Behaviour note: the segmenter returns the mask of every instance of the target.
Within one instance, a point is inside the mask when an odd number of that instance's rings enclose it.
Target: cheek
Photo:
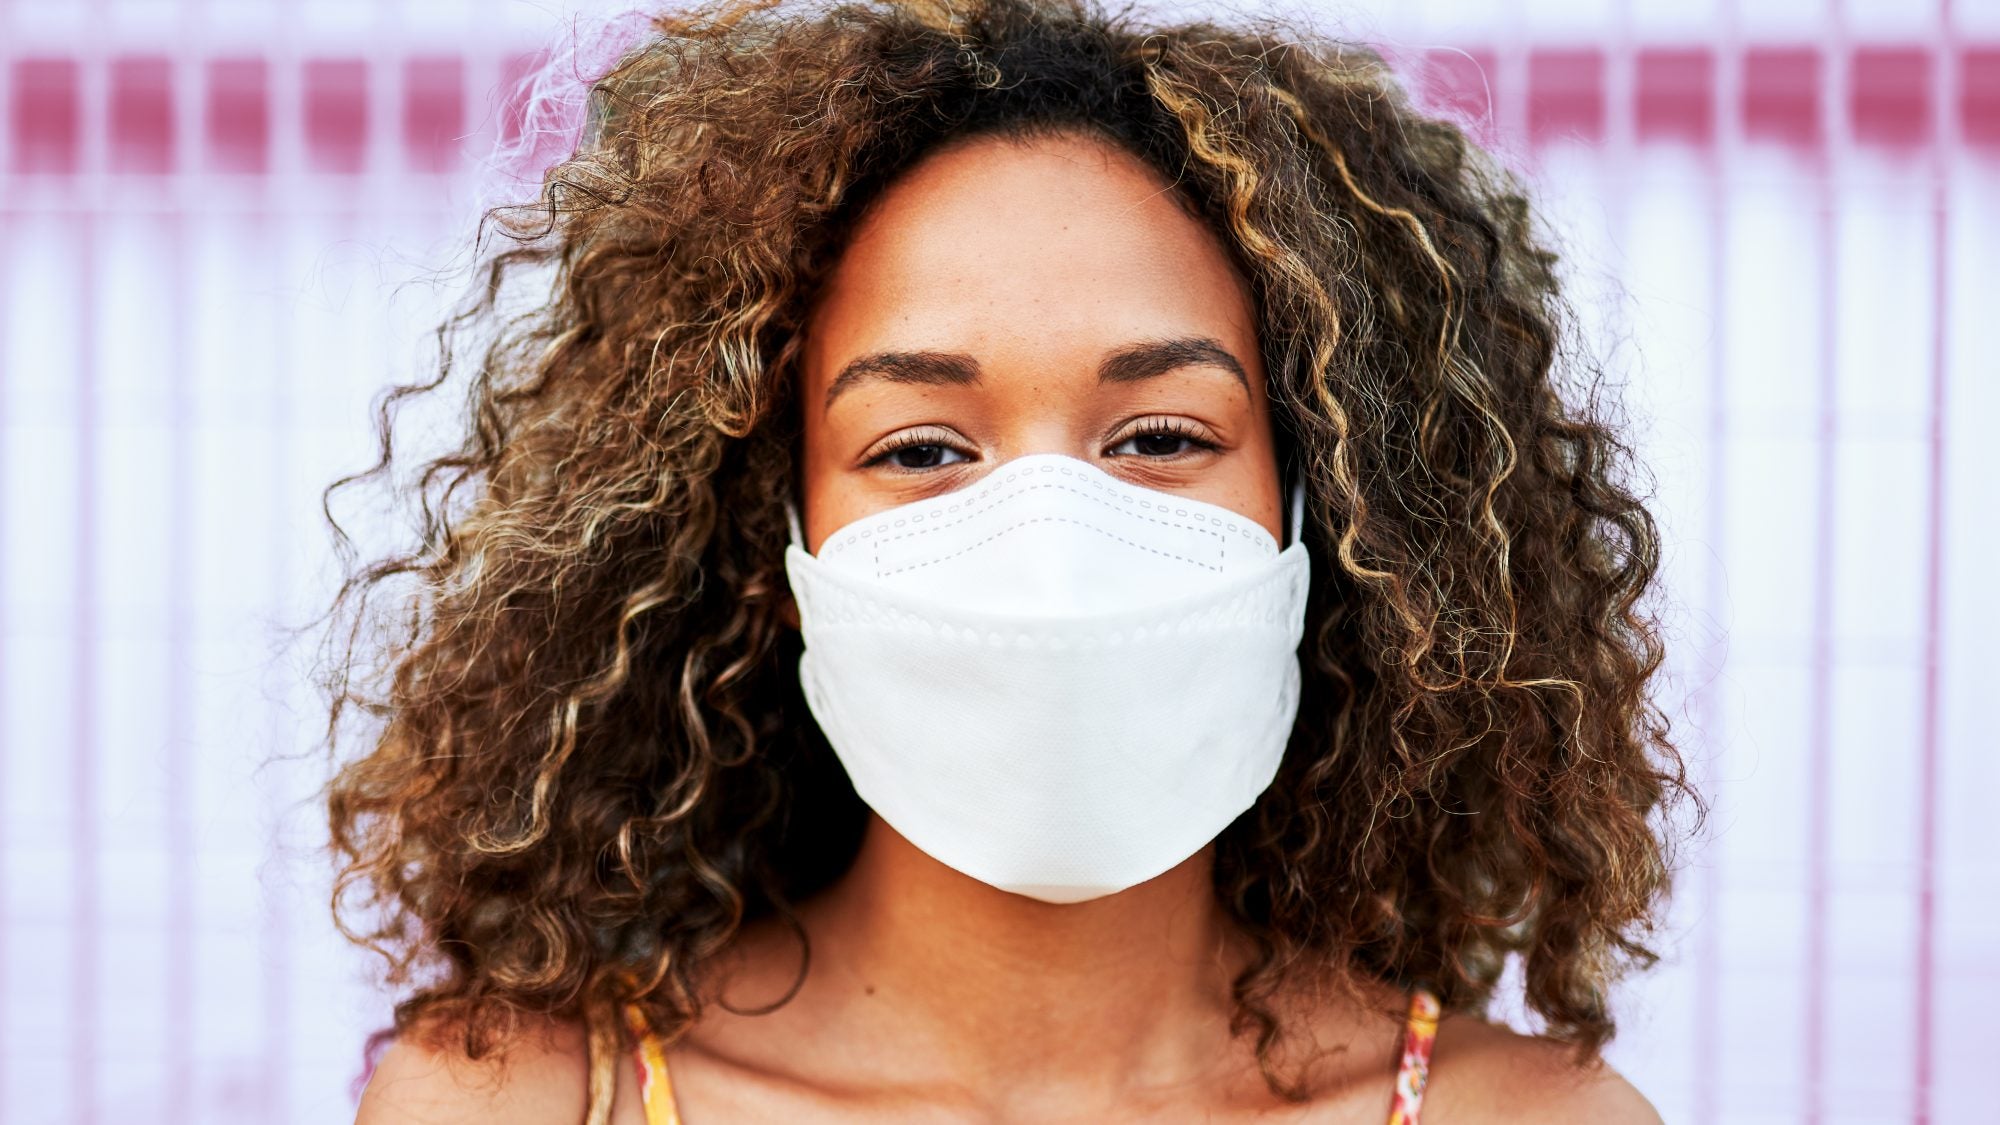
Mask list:
[[[798,508],[807,551],[816,552],[821,541],[841,524],[842,490],[840,483],[841,476],[830,463],[831,452],[823,420],[809,416],[802,425],[798,456],[797,489],[793,499]]]
[[[1270,457],[1245,456],[1236,459],[1236,464],[1225,485],[1229,495],[1217,498],[1217,502],[1256,520],[1282,545],[1285,541],[1282,521],[1283,497],[1276,464]]]
[[[1281,544],[1285,542],[1283,520],[1289,482],[1283,478],[1287,471],[1278,454],[1269,409],[1260,396],[1255,417],[1220,483],[1229,496],[1217,500],[1260,522]]]
[[[807,551],[816,554],[821,543],[834,531],[866,514],[864,497],[850,475],[835,471],[809,452],[804,461],[799,502],[802,527]]]

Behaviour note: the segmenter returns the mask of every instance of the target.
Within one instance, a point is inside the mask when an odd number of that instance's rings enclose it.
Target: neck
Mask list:
[[[1245,955],[1211,891],[1212,845],[1152,880],[1119,893],[1080,903],[1054,905],[999,890],[945,866],[917,849],[877,817],[872,817],[856,862],[840,882],[803,911],[813,943],[813,974],[826,973],[827,987],[868,1008],[951,1061],[957,1076],[981,1089],[1029,1073],[1045,1086],[1073,1081],[1098,1091],[1164,1085],[1213,1069],[1229,1038],[1230,980]]]

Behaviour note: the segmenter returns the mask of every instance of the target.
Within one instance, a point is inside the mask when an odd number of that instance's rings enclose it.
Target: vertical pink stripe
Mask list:
[[[263,1009],[266,1037],[265,1081],[261,1087],[266,1109],[262,1120],[279,1121],[288,1119],[292,1033],[289,988],[294,961],[289,941],[285,890],[292,880],[281,877],[273,890],[267,885],[262,926],[265,952]],[[286,350],[295,327],[291,303],[280,308],[271,345],[278,350],[269,369],[278,391],[271,399],[270,426],[287,440],[275,443],[272,470],[275,485],[270,527],[287,527],[284,481],[285,452],[292,434],[283,404],[289,402],[290,377],[295,368]],[[259,184],[260,198],[248,223],[260,235],[254,244],[272,247],[269,261],[276,263],[278,280],[289,263],[285,252],[289,239],[280,222],[287,214],[265,194],[273,185],[269,178]],[[274,130],[292,130],[294,142],[278,149],[298,153],[314,140],[312,122],[299,112],[274,116]],[[280,536],[273,560],[274,571],[270,594],[276,604],[283,605],[288,575],[284,547],[289,537]],[[366,114],[366,64],[358,75],[361,93],[356,93],[365,158]],[[290,728],[282,719],[266,726],[269,741]],[[299,33],[296,10],[282,30],[290,37]],[[295,170],[276,166],[274,172],[282,176]]]
[[[83,339],[79,356],[79,418],[78,575],[77,687],[73,699],[81,718],[75,745],[78,775],[77,834],[83,849],[77,864],[86,877],[78,886],[79,939],[75,949],[78,989],[71,1074],[77,1088],[77,1125],[90,1125],[99,1118],[96,1090],[101,1046],[109,1040],[98,1024],[100,941],[97,761],[99,737],[95,715],[99,702],[96,665],[99,636],[98,592],[102,571],[95,525],[99,516],[98,477],[98,437],[99,321],[98,214],[93,208],[84,212],[85,233],[78,250],[84,295],[80,307]],[[90,16],[95,27],[110,27],[105,11],[109,0],[91,0]],[[86,123],[85,130],[101,129],[100,121]]]
[[[1950,114],[1941,110],[1936,116],[1932,140],[1932,301],[1927,534],[1923,632],[1923,663],[1920,746],[1918,879],[1915,964],[1913,1119],[1916,1125],[1928,1125],[1932,1117],[1932,1096],[1936,976],[1935,955],[1936,879],[1940,734],[1940,697],[1946,468],[1945,445],[1948,386],[1948,345],[1950,276],[1949,237]],[[1936,100],[1941,107],[1950,104],[1953,51],[1939,51]],[[1940,40],[1948,48],[1956,43],[1951,0],[1939,0]]]
[[[1728,427],[1727,423],[1728,345],[1733,322],[1729,315],[1728,203],[1727,180],[1742,124],[1732,93],[1741,88],[1742,61],[1735,47],[1736,14],[1734,0],[1724,0],[1718,18],[1719,42],[1709,79],[1715,83],[1715,144],[1703,150],[1708,228],[1710,333],[1709,338],[1708,424],[1709,476],[1704,500],[1709,563],[1704,576],[1703,605],[1714,628],[1700,655],[1707,680],[1690,703],[1704,738],[1704,767],[1698,780],[1709,803],[1719,801],[1722,708],[1716,703],[1729,639],[1721,628],[1727,531]],[[1721,868],[1712,855],[1702,869],[1699,922],[1696,930],[1693,1065],[1695,1084],[1692,1108],[1696,1125],[1712,1125],[1719,1120],[1722,1038]]]
[[[99,1050],[105,1039],[96,1025],[98,1006],[99,917],[98,910],[96,763],[97,741],[95,668],[98,634],[96,595],[99,560],[97,554],[97,310],[96,214],[86,210],[76,216],[77,296],[81,331],[76,342],[77,498],[75,534],[76,568],[73,617],[73,740],[71,748],[73,908],[70,1081],[77,1125],[96,1121],[95,1076]]]
[[[293,963],[287,911],[291,904],[285,895],[292,881],[283,867],[275,867],[274,875],[286,876],[266,880],[262,938],[264,947],[263,1012],[266,1040],[265,1072],[262,1094],[265,1109],[259,1121],[280,1121],[288,1118],[292,1037],[290,985]],[[278,391],[272,395],[268,423],[273,432],[292,437],[290,411],[292,358],[284,353],[294,328],[286,305],[272,338],[280,352],[273,360],[271,377]],[[272,204],[260,204],[248,218],[254,245],[271,247],[280,280],[288,262],[283,251],[287,238]],[[286,527],[292,514],[284,506],[287,493],[284,486],[288,441],[278,441],[270,468],[274,482],[273,508],[266,516],[272,528]],[[280,605],[289,586],[290,569],[282,538],[273,554],[272,597]],[[292,724],[276,714],[264,729],[272,751],[278,750],[277,740],[291,732]],[[282,121],[280,128],[298,128],[295,118]]]
[[[0,714],[9,704],[7,667],[10,658],[6,592],[10,587],[6,572],[10,556],[5,520],[0,518]],[[9,926],[5,922],[10,916],[6,864],[0,856],[0,996],[4,996],[10,979],[17,970],[8,949]],[[8,1019],[4,1005],[0,1005],[0,1114],[8,1107],[7,1062],[12,1056],[11,1046],[6,1037]],[[11,793],[13,781],[8,777],[11,755],[4,724],[0,724],[0,795]],[[10,269],[14,261],[4,252],[0,252],[0,311],[10,307]],[[0,247],[16,246],[13,216],[9,210],[0,209]],[[0,497],[6,496],[6,428],[0,425]],[[6,389],[10,373],[4,363],[0,361],[0,412],[5,411]],[[11,844],[4,827],[0,827],[0,849]]]
[[[1931,1096],[1935,974],[1934,951],[1940,724],[1940,675],[1945,525],[1945,425],[1948,383],[1949,216],[1948,161],[1941,145],[1934,145],[1931,214],[1934,294],[1932,301],[1927,535],[1923,633],[1923,692],[1920,735],[1919,828],[1915,1001],[1914,1122],[1925,1125],[1931,1120]],[[1942,14],[1949,30],[1949,5]]]
[[[1816,435],[1815,539],[1813,552],[1805,781],[1806,791],[1807,898],[1804,970],[1804,1122],[1816,1125],[1823,1112],[1827,970],[1827,925],[1829,890],[1830,776],[1833,765],[1831,737],[1836,500],[1838,381],[1837,344],[1837,272],[1839,268],[1832,157],[1822,148],[1813,163],[1819,353],[1819,377]]]
[[[1829,740],[1831,656],[1830,630],[1834,504],[1832,493],[1835,458],[1837,391],[1837,272],[1842,264],[1838,256],[1833,177],[1840,166],[1849,122],[1838,121],[1836,109],[1849,103],[1842,91],[1851,86],[1842,1],[1831,0],[1828,13],[1828,50],[1816,76],[1822,142],[1814,161],[1820,353],[1819,483],[1814,572],[1814,613],[1809,704],[1811,711],[1806,784],[1808,788],[1807,830],[1808,846],[1804,1038],[1804,1123],[1818,1125],[1823,1113],[1826,1036],[1829,793],[1831,760]]]
[[[166,549],[167,620],[163,746],[168,895],[165,942],[166,1088],[159,1115],[169,1125],[183,1125],[192,1120],[194,1057],[193,953],[195,882],[191,724],[192,692],[189,600],[192,596],[191,541],[187,530],[192,519],[193,476],[191,458],[189,345],[187,327],[192,315],[189,285],[177,284],[166,297],[171,306],[165,376],[168,381],[169,537]],[[169,277],[189,277],[186,215],[178,211],[163,218]]]
[[[1692,702],[1704,740],[1704,798],[1715,801],[1714,781],[1722,775],[1716,763],[1723,741],[1719,735],[1721,709],[1717,704],[1717,692],[1726,655],[1726,638],[1719,627],[1724,599],[1723,560],[1727,526],[1727,335],[1730,325],[1727,313],[1726,200],[1720,161],[1710,163],[1708,181],[1711,333],[1709,350],[1708,419],[1709,472],[1705,500],[1709,563],[1704,578],[1703,605],[1715,629],[1701,653],[1706,681]],[[1700,921],[1697,936],[1694,1012],[1694,1121],[1699,1125],[1710,1125],[1718,1119],[1717,1083],[1720,1079],[1720,1042],[1723,1032],[1720,1010],[1720,868],[1712,859],[1702,869]]]
[[[1935,976],[1934,949],[1939,731],[1940,659],[1945,470],[1944,439],[1947,378],[1945,351],[1948,202],[1941,160],[1933,191],[1932,235],[1936,296],[1933,305],[1928,484],[1929,492],[1923,635],[1923,692],[1920,741],[1919,832],[1915,1001],[1915,1121],[1920,1125],[1930,1121]]]

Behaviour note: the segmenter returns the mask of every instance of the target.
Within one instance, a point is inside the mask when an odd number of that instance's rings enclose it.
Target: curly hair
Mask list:
[[[647,38],[590,85],[588,127],[531,201],[483,216],[478,286],[440,330],[441,365],[379,403],[377,463],[328,487],[335,491],[391,472],[398,405],[470,366],[464,432],[414,476],[419,543],[361,566],[336,519],[347,574],[331,609],[329,746],[356,712],[373,717],[365,752],[339,764],[326,789],[340,932],[387,958],[387,982],[411,987],[381,1037],[447,1015],[475,1059],[522,1013],[573,1014],[589,1028],[591,1119],[608,1112],[619,1003],[638,1003],[669,1039],[700,1015],[699,971],[749,922],[769,915],[800,928],[791,908],[844,873],[867,815],[803,703],[782,558],[798,428],[793,395],[805,308],[869,199],[947,138],[1086,132],[1137,153],[1214,229],[1253,288],[1275,426],[1307,479],[1312,575],[1297,722],[1276,782],[1215,841],[1214,893],[1255,954],[1233,983],[1234,1033],[1252,1035],[1267,1084],[1283,1097],[1308,1096],[1271,1062],[1287,1030],[1273,1002],[1287,978],[1318,971],[1436,989],[1447,1009],[1484,1012],[1510,956],[1521,958],[1526,1007],[1588,1063],[1615,1031],[1607,990],[1625,972],[1650,965],[1675,842],[1665,812],[1694,793],[1649,686],[1665,648],[1648,605],[1660,559],[1656,528],[1612,420],[1520,182],[1454,124],[1420,113],[1377,50],[1316,35],[1278,15],[1157,25],[1080,0],[751,0],[653,16]],[[548,286],[532,309],[503,316],[501,294],[523,275]]]

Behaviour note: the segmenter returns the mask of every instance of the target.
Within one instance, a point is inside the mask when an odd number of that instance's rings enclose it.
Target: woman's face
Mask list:
[[[1082,459],[1135,484],[1215,503],[1256,520],[1281,539],[1279,485],[1252,296],[1214,233],[1174,203],[1167,183],[1136,157],[1097,139],[1069,136],[1023,143],[984,137],[930,154],[890,185],[855,230],[808,321],[803,362],[803,513],[808,550],[815,552],[832,531],[877,511],[965,487],[1004,461],[1029,453],[1059,453]]]

